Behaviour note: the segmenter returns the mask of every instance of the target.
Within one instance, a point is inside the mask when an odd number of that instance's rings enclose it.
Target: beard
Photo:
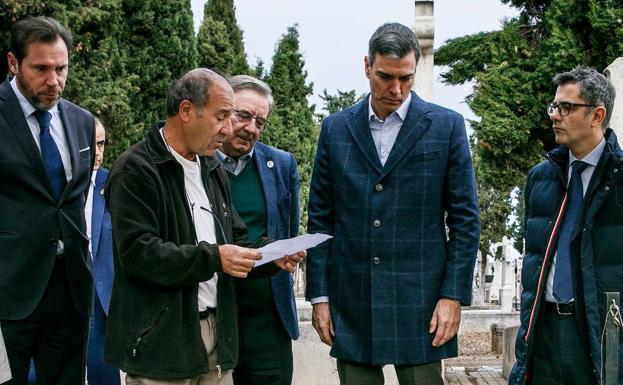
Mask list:
[[[57,89],[51,90],[57,92],[58,96],[51,101],[45,101],[37,96],[33,90],[28,83],[23,80],[19,73],[16,74],[16,79],[19,89],[22,93],[25,98],[31,103],[36,110],[49,110],[59,103],[59,101],[62,94],[62,90],[59,86]]]

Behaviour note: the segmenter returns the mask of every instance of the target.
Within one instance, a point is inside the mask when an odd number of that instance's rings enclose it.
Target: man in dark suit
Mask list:
[[[308,232],[333,234],[333,241],[310,252],[307,267],[307,299],[313,303],[313,324],[323,342],[332,346],[331,355],[336,357],[341,384],[383,384],[382,365],[394,364],[400,384],[442,384],[441,359],[457,355],[456,333],[459,327],[461,304],[468,305],[471,300],[471,282],[479,238],[479,220],[474,175],[463,118],[455,112],[424,101],[411,91],[420,50],[415,34],[407,27],[393,22],[380,26],[370,39],[368,55],[365,59],[365,72],[370,82],[371,93],[360,103],[325,119],[322,125],[311,183]]]
[[[266,236],[275,239],[287,239],[297,235],[299,226],[299,193],[300,185],[296,161],[291,154],[263,144],[257,141],[268,125],[267,119],[274,105],[271,88],[262,81],[246,75],[238,75],[229,80],[235,95],[235,109],[232,115],[232,133],[216,156],[228,172],[234,206],[247,226],[250,240]],[[291,339],[298,339],[298,326],[291,274],[283,270],[270,277],[260,277],[237,281],[237,299],[239,310],[239,361],[234,373],[234,383],[241,385],[290,385],[292,380],[293,363]]]
[[[110,303],[114,274],[113,259],[112,225],[110,215],[106,207],[103,193],[105,184],[108,177],[108,170],[101,167],[103,161],[105,142],[105,130],[100,121],[96,119],[96,155],[85,212],[92,259],[92,268],[95,286],[94,295],[94,305],[90,320],[90,328],[87,359],[87,376],[89,385],[117,385],[121,382],[119,370],[104,362],[103,356],[104,350],[104,340],[107,316]]]
[[[76,384],[84,381],[84,366],[89,313],[92,299],[92,279],[88,264],[88,242],[84,217],[85,199],[94,158],[94,118],[89,112],[60,97],[67,77],[69,51],[72,47],[71,35],[51,17],[24,18],[13,26],[9,43],[8,65],[15,77],[0,84],[0,177],[3,181],[0,190],[0,251],[0,318],[13,378],[8,384],[26,384],[32,357],[42,384]]]

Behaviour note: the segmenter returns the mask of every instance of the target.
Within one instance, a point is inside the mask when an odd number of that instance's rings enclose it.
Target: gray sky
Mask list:
[[[384,22],[393,21],[412,27],[414,23],[414,1],[401,0],[235,0],[237,22],[243,31],[245,48],[251,64],[255,64],[257,58],[261,58],[269,70],[276,43],[286,31],[287,27],[297,23],[300,37],[300,49],[304,58],[309,81],[314,82],[314,93],[309,102],[317,104],[316,112],[321,111],[322,101],[317,95],[325,88],[331,93],[336,93],[337,89],[344,91],[354,89],[360,94],[369,91],[367,79],[364,74],[363,59],[367,51],[367,42],[374,30]],[[435,48],[448,39],[482,31],[498,30],[503,19],[513,16],[518,12],[514,9],[502,4],[500,0],[435,0]],[[447,87],[439,81],[440,67],[435,67],[434,97],[432,101],[458,111],[467,118],[475,117],[463,100],[471,91],[471,86]],[[191,0],[197,30],[203,16],[203,6],[206,0]]]

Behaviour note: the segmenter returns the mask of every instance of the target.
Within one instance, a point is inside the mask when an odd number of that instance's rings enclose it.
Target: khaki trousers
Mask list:
[[[210,313],[206,320],[200,320],[201,334],[208,354],[209,366],[209,372],[192,378],[186,379],[171,380],[167,379],[158,379],[135,376],[127,373],[125,381],[126,385],[233,385],[232,370],[222,371],[217,366],[217,344],[215,322],[215,315]]]

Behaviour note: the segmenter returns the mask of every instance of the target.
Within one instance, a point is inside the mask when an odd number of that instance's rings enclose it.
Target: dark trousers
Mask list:
[[[337,363],[338,373],[341,385],[384,385],[383,367],[351,362],[337,359]],[[437,361],[431,363],[419,365],[394,365],[399,384],[402,385],[444,385],[441,369],[441,362]]]
[[[292,342],[283,325],[276,309],[272,311],[266,311],[251,315],[244,315],[239,318],[239,332],[240,344],[238,364],[233,373],[234,384],[239,385],[290,385],[292,381],[293,366],[292,349]]]
[[[87,367],[87,376],[89,385],[120,385],[120,373],[118,369],[110,365],[104,361],[104,341],[107,317],[105,313],[96,291],[95,290],[94,301],[94,306],[90,321],[89,337],[88,342]]]
[[[25,319],[16,321],[2,320],[2,328],[13,378],[6,385],[26,385],[32,358],[36,369],[38,385],[83,385],[86,344],[88,329],[88,320],[80,316],[77,312],[71,296],[63,260],[57,260],[43,298],[32,313]]]
[[[546,310],[542,324],[536,331],[532,357],[532,384],[537,385],[584,385],[596,383],[591,359],[584,345],[581,340],[576,320],[574,315],[559,315]]]

